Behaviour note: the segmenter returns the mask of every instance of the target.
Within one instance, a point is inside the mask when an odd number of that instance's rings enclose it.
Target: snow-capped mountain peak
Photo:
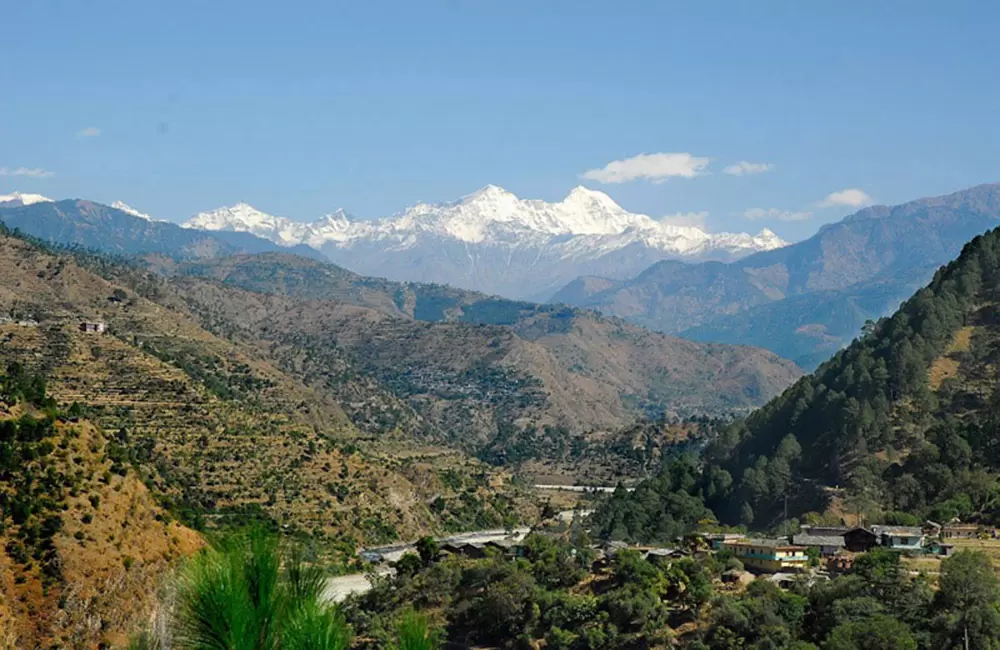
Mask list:
[[[492,184],[488,184],[482,188],[464,197],[460,202],[465,203],[518,200],[517,196],[501,187]]]
[[[583,272],[602,272],[617,276],[641,271],[644,266],[664,258],[729,259],[786,245],[775,233],[765,230],[755,235],[744,233],[709,233],[697,227],[665,224],[643,214],[629,213],[605,193],[578,185],[557,203],[521,198],[497,185],[488,185],[451,203],[418,203],[393,216],[359,221],[340,209],[308,223],[268,214],[242,203],[199,214],[183,225],[188,228],[249,232],[283,246],[307,244],[354,271],[396,279],[441,282],[518,297],[535,297],[549,287],[557,288]],[[619,259],[605,270],[600,261],[611,257]]]
[[[215,231],[227,231],[247,232],[270,240],[280,245],[292,246],[303,243],[308,237],[310,228],[308,224],[297,222],[287,218],[269,214],[259,210],[245,202],[240,202],[235,205],[197,214],[182,226],[188,228]]]
[[[562,202],[564,204],[588,207],[598,205],[606,209],[624,211],[610,196],[603,192],[593,190],[581,185],[574,187]]]
[[[142,212],[121,201],[115,201],[111,206],[111,207],[139,218],[149,221],[155,220],[148,214]]]
[[[185,223],[185,227],[207,230],[228,230],[247,231],[267,227],[273,227],[280,218],[263,212],[244,202],[240,202],[233,205],[206,212],[201,212]]]
[[[0,205],[4,205],[4,207],[19,206],[25,206],[45,202],[53,202],[53,200],[40,194],[15,192],[5,195],[0,195]]]

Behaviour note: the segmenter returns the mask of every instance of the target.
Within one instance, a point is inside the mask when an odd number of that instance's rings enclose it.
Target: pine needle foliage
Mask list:
[[[174,623],[174,647],[180,650],[344,650],[349,647],[351,638],[348,626],[335,608],[322,602],[323,574],[321,570],[306,563],[300,553],[283,547],[275,536],[256,528],[246,533],[229,537],[192,560],[181,576],[178,603]]]
[[[440,646],[440,636],[436,630],[432,629],[426,615],[408,609],[401,617],[396,627],[396,650],[437,650]]]

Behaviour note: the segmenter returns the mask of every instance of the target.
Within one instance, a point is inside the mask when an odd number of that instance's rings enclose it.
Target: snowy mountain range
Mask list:
[[[582,187],[574,188],[564,200],[555,203],[522,199],[497,186],[490,185],[453,203],[418,204],[396,215],[374,220],[358,220],[339,210],[308,224],[264,213],[244,203],[198,214],[182,225],[187,228],[214,231],[248,232],[283,246],[307,245],[323,252],[332,261],[359,273],[407,281],[439,282],[514,298],[543,300],[579,275],[600,275],[612,278],[629,278],[662,259],[733,260],[755,252],[774,249],[787,244],[767,228],[756,235],[741,233],[709,233],[696,227],[672,225],[621,208],[607,194]]]

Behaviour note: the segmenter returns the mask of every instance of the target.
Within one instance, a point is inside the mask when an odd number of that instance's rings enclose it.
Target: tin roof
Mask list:
[[[851,530],[851,527],[841,526],[834,527],[826,526],[817,526],[803,525],[801,528],[801,534],[817,536],[841,536],[845,533]]]
[[[923,530],[919,527],[898,526],[888,525],[874,525],[870,528],[877,534],[885,534],[899,536],[913,536],[915,537],[923,535]]]
[[[839,547],[844,546],[844,539],[842,535],[826,535],[804,534],[797,534],[792,537],[792,543],[796,545],[807,546],[834,546]]]
[[[725,542],[724,545],[733,546],[757,546],[769,548],[800,548],[791,544],[785,539],[744,538]]]

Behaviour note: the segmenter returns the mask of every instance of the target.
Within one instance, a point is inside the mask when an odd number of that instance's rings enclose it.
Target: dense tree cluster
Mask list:
[[[630,493],[622,486],[596,511],[591,519],[594,533],[600,537],[631,541],[670,541],[691,531],[702,521],[715,521],[714,513],[705,504],[706,488],[722,493],[728,490],[731,480],[726,473],[720,471],[706,487],[705,479],[694,457],[686,455],[676,458],[666,466],[658,476],[641,483]]]
[[[359,637],[368,639],[370,647],[381,648],[391,643],[392,630],[401,613],[413,608],[434,613],[449,642],[468,644],[526,648],[544,639],[546,647],[566,649],[631,648],[653,647],[669,641],[671,625],[697,620],[698,610],[713,597],[712,583],[725,566],[710,558],[705,565],[688,559],[662,569],[643,559],[637,551],[622,551],[616,556],[607,571],[595,576],[590,570],[593,555],[589,549],[541,535],[526,537],[519,559],[511,559],[495,552],[480,561],[456,557],[439,557],[432,561],[426,549],[393,578],[380,578],[371,592],[348,602],[344,611]]]
[[[728,650],[732,648],[786,648],[790,650],[897,650],[977,648],[1000,648],[1000,615],[996,612],[1000,598],[996,576],[987,555],[966,550],[943,562],[937,593],[925,576],[914,577],[901,565],[899,555],[889,551],[877,551],[860,557],[850,572],[831,581],[807,585],[804,580],[785,591],[765,581],[755,581],[742,595],[721,597],[715,600],[699,637],[690,647],[702,650]]]

